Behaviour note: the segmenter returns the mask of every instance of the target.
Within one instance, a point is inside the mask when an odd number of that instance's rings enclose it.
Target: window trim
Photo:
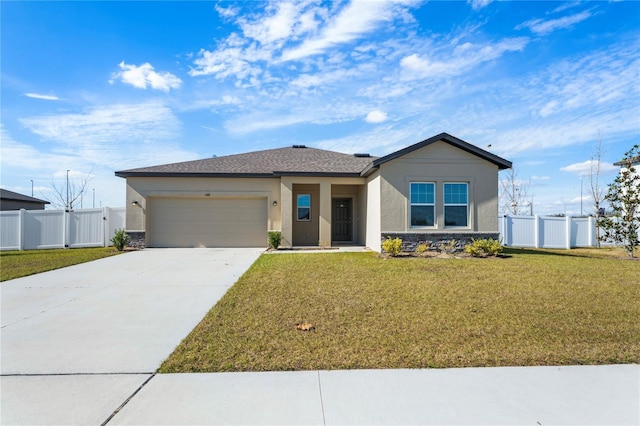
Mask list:
[[[444,228],[454,229],[456,228],[461,229],[466,229],[470,228],[470,217],[469,186],[470,188],[469,182],[457,181],[451,181],[447,182],[443,182],[443,212]],[[466,203],[446,203],[446,185],[466,185]],[[466,210],[466,225],[447,225],[446,217],[446,213],[447,207],[460,207],[464,206]]]
[[[298,193],[296,199],[296,221],[301,222],[309,222],[313,219],[311,217],[312,207],[312,203],[311,194],[309,193]],[[300,210],[301,208],[306,209],[308,209],[308,218],[304,219],[300,219]],[[301,197],[306,197],[304,196],[308,197],[309,202],[309,206],[300,206],[300,201]]]
[[[437,186],[436,182],[430,181],[413,181],[409,183],[409,195],[408,199],[409,203],[409,227],[415,229],[436,229],[438,226],[436,203],[437,201],[436,192]],[[432,207],[433,211],[433,225],[414,225],[411,223],[412,217],[412,212],[413,206],[423,206]],[[433,203],[416,203],[412,202],[412,184],[427,184],[432,186],[433,190]]]

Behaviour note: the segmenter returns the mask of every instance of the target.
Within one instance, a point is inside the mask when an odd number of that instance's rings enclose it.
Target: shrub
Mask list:
[[[455,253],[458,249],[458,244],[457,240],[453,239],[451,239],[442,247],[445,252],[448,253]]]
[[[487,239],[479,239],[477,240],[472,238],[472,243],[465,246],[465,252],[475,257],[496,256],[503,251],[503,247],[499,241],[491,238]]]
[[[415,250],[417,252],[415,253],[421,254],[427,251],[428,249],[427,245],[425,244],[421,244],[417,246]]]
[[[280,231],[269,231],[268,234],[268,240],[269,248],[273,249],[277,249],[280,245],[281,244],[282,236]]]
[[[399,238],[392,239],[388,237],[382,244],[382,248],[384,251],[392,256],[398,256],[402,251],[402,240]]]
[[[113,238],[112,237],[111,241],[116,249],[119,251],[123,251],[126,246],[130,243],[130,237],[124,229],[119,229],[115,231]]]

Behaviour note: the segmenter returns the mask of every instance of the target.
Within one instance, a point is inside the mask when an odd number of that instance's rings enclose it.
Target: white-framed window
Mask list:
[[[297,194],[297,221],[311,221],[311,194]]]
[[[410,227],[435,227],[436,223],[435,218],[435,183],[429,182],[412,182],[410,185]]]
[[[459,183],[444,183],[444,221],[445,227],[468,227],[468,183]]]

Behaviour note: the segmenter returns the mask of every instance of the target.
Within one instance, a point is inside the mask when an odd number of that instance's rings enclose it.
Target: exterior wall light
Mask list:
[[[133,201],[132,203],[132,207],[133,205],[134,207],[139,205],[138,201]]]
[[[272,204],[275,208],[278,204],[278,203],[275,199]]]

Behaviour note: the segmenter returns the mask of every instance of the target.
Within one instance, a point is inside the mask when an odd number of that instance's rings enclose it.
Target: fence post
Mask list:
[[[19,249],[20,251],[24,250],[24,246],[25,224],[25,209],[20,209],[19,212],[18,227],[19,225],[18,236],[18,243]]]
[[[103,247],[107,247],[109,225],[110,221],[110,211],[108,207],[104,206],[102,210],[102,221],[103,225],[102,230],[103,230],[102,235],[102,239]]]
[[[540,216],[536,214],[534,217],[534,232],[535,236],[534,247],[536,248],[540,248],[542,239],[540,233]]]
[[[571,240],[572,220],[571,216],[567,215],[565,218],[566,219],[565,228],[565,248],[567,249],[571,249]]]
[[[70,215],[70,211],[69,210],[65,208],[63,212],[62,219],[62,242],[63,248],[68,248],[68,241],[69,239],[68,234],[68,228],[69,228],[68,224]]]
[[[504,215],[500,217],[501,229],[501,233],[500,237],[502,241],[501,242],[502,244],[506,246],[508,245],[507,240],[507,222],[506,215]]]

